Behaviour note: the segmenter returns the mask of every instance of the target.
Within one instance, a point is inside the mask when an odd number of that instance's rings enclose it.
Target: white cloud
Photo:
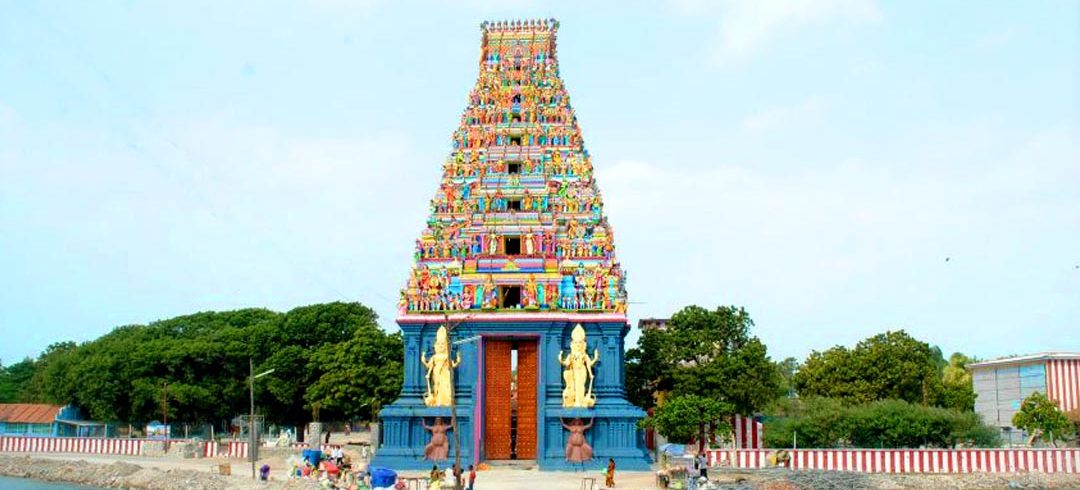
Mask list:
[[[747,59],[777,40],[804,28],[812,26],[825,26],[837,23],[861,24],[880,20],[882,12],[875,0],[723,0],[715,2],[700,2],[692,0],[675,0],[678,8],[717,18],[715,59],[722,64]]]

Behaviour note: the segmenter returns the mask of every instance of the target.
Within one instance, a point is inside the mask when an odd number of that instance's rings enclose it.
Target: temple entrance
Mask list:
[[[538,342],[534,339],[502,339],[496,340],[484,339],[484,374],[485,378],[484,421],[484,451],[486,460],[527,460],[536,459],[538,422],[537,413],[538,357]]]

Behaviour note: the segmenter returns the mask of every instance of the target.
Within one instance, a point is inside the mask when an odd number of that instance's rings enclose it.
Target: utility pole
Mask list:
[[[169,430],[167,415],[167,382],[163,382],[163,396],[162,400],[163,408],[163,423],[165,432],[166,450],[168,443],[170,431]]]
[[[249,426],[249,458],[251,462],[252,478],[256,479],[256,462],[258,449],[257,440],[255,419],[254,396],[253,392],[254,380],[269,374],[273,373],[276,369],[271,369],[257,375],[253,374],[253,360],[249,356],[249,393],[250,399]]]
[[[250,401],[249,424],[249,456],[251,463],[252,478],[256,480],[256,449],[255,427],[254,418],[254,403],[253,386],[254,382],[253,361],[249,356],[249,389]]]
[[[463,471],[461,467],[460,440],[456,414],[456,387],[454,377],[455,369],[450,369],[451,405],[450,403],[451,417],[451,423],[454,439],[454,454],[455,462],[452,471],[454,473],[454,486],[455,490],[461,490],[460,482]],[[451,324],[447,313],[444,313],[444,323],[448,331],[447,333],[448,341],[452,336],[453,331],[456,326],[469,320],[471,315],[463,319]],[[456,343],[474,340],[476,339],[464,339],[466,340],[455,342],[448,342],[448,362],[452,362],[454,358],[452,346]],[[474,447],[474,451],[479,450]]]

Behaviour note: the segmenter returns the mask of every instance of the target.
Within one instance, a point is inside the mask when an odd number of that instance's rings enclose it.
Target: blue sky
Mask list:
[[[1048,350],[1080,350],[1080,9],[1073,1],[883,2],[868,0],[609,2],[410,2],[327,0],[308,2],[0,2],[0,331],[0,358],[7,364],[62,339],[92,340],[114,327],[199,311],[258,306],[280,310],[317,302],[354,299],[374,307],[392,330],[396,293],[407,276],[412,250],[476,71],[482,19],[558,17],[560,62],[616,233],[617,252],[628,271],[632,318],[664,316],[686,304],[746,306],[774,357],[797,356],[899,327],[944,349],[988,357]]]

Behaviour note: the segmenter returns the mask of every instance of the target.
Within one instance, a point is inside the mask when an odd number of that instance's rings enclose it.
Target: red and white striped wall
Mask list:
[[[73,438],[69,437],[38,437],[0,436],[0,452],[53,453],[103,454],[108,455],[127,455],[136,456],[141,454],[144,440],[140,439]]]
[[[224,452],[219,450],[219,444],[212,442],[205,442],[205,449],[204,456],[207,457],[247,458],[249,453],[248,450],[249,446],[249,442],[233,441],[227,442],[227,448]]]
[[[143,446],[147,439],[117,439],[95,438],[50,437],[0,436],[0,452],[27,453],[64,453],[139,456],[143,454]],[[204,456],[211,457],[248,458],[248,442],[229,441],[227,445],[227,450],[219,451],[218,444],[210,442],[204,443]],[[182,442],[177,439],[173,442]]]
[[[1080,473],[1080,448],[1050,449],[810,449],[788,450],[791,457],[790,468],[795,469],[862,472],[867,473],[1005,473],[1028,472],[1059,473]],[[761,468],[769,466],[769,456],[776,450],[710,450],[707,454],[711,465],[726,464],[740,468]]]
[[[731,423],[734,435],[734,447],[742,449],[763,449],[763,444],[764,428],[763,424],[752,416],[735,415],[731,419]]]
[[[309,444],[301,442],[294,443],[290,443],[290,447],[294,449],[306,449],[311,448]],[[334,445],[321,445],[319,448],[321,452],[328,454],[332,452],[335,447]]]
[[[1058,403],[1060,409],[1066,412],[1080,408],[1080,359],[1048,359],[1045,364],[1048,398]]]

